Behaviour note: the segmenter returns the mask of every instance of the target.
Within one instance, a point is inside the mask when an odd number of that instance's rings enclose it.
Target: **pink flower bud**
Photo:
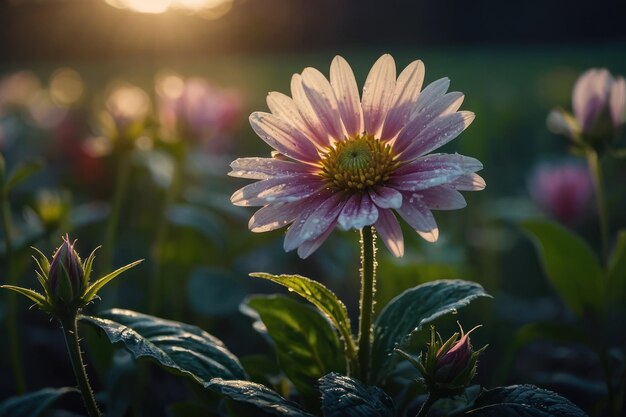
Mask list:
[[[587,168],[583,165],[572,163],[566,163],[558,165],[541,164],[537,167],[529,182],[529,190],[531,196],[541,209],[564,224],[571,225],[575,224],[582,219],[589,208],[589,204],[593,193],[592,181]]]
[[[626,81],[621,77],[613,77],[606,68],[600,69],[590,69],[580,76],[574,87],[573,94],[573,108],[575,116],[583,133],[587,135],[606,139],[611,138],[615,135],[616,131],[620,129],[626,120],[624,111],[626,106]]]
[[[63,244],[58,248],[53,257],[48,274],[48,291],[55,302],[71,303],[81,296],[85,285],[84,278],[84,271],[82,263],[79,256],[74,249],[72,242],[70,242],[68,234],[63,239]]]
[[[436,381],[440,383],[449,383],[455,380],[460,374],[464,372],[470,363],[474,352],[470,341],[469,334],[474,330],[481,326],[477,326],[465,334],[461,327],[461,338],[445,351],[446,345],[442,346],[437,353],[435,376]]]

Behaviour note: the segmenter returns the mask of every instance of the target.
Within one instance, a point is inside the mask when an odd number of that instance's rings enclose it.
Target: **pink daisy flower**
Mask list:
[[[478,160],[457,154],[429,153],[457,137],[474,120],[474,113],[458,110],[465,96],[458,92],[446,93],[450,82],[447,78],[435,81],[422,90],[424,66],[421,61],[411,62],[396,79],[395,63],[391,55],[383,55],[372,67],[360,96],[352,69],[342,57],[336,56],[330,67],[330,82],[314,67],[292,76],[291,87],[292,98],[277,92],[270,92],[266,100],[272,113],[254,112],[249,119],[255,132],[275,150],[270,158],[241,158],[232,162],[230,175],[259,181],[241,188],[231,196],[232,203],[241,206],[263,206],[250,218],[249,227],[253,232],[265,232],[289,225],[284,242],[285,251],[297,249],[300,257],[306,258],[322,244],[335,227],[345,230],[374,225],[380,238],[396,257],[404,254],[403,235],[395,212],[427,241],[436,242],[439,232],[431,210],[449,210],[462,208],[467,204],[459,191],[475,191],[485,188],[485,181],[476,174],[483,166]]]

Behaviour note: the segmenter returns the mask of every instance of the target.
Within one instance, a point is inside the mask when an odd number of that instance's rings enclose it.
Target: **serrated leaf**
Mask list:
[[[581,316],[587,307],[596,307],[598,310],[603,302],[604,286],[604,275],[598,259],[588,244],[579,237],[559,224],[545,220],[539,221],[535,220],[522,223],[522,228],[531,235],[538,249],[545,272],[554,287],[570,308]]]
[[[21,164],[15,167],[6,180],[3,191],[5,194],[10,192],[15,187],[29,178],[40,171],[44,167],[44,163],[41,161],[30,161]]]
[[[609,291],[608,293],[611,298],[619,303],[626,303],[626,229],[619,232],[616,245],[611,257],[608,269]]]
[[[134,262],[118,269],[100,278],[91,284],[90,284],[82,298],[83,298],[84,302],[88,302],[92,300],[103,287],[122,273],[131,268],[144,261],[142,260],[138,260]]]
[[[425,325],[443,315],[455,312],[458,309],[468,305],[471,301],[479,297],[490,297],[479,284],[473,282],[458,280],[440,280],[422,284],[406,291],[395,298],[385,307],[377,318],[374,325],[374,338],[372,350],[372,372],[373,380],[378,382],[383,380],[393,368],[396,358],[391,355],[395,346],[404,349],[414,332],[418,331]]]
[[[61,397],[69,393],[79,393],[76,388],[65,387],[61,388],[46,388],[19,396],[11,397],[0,403],[0,417],[37,417],[41,415]]]
[[[220,377],[226,379],[241,379],[246,378],[245,372],[235,355],[231,353],[219,339],[197,327],[183,323],[166,320],[128,310],[112,309],[100,313],[99,317],[87,316],[82,316],[81,320],[100,328],[105,332],[111,343],[120,344],[136,359],[145,358],[153,361],[172,373],[187,376],[202,384],[208,383],[211,378]]]
[[[392,400],[384,391],[377,387],[369,387],[357,380],[349,377],[331,373],[321,378],[319,382],[319,386],[322,396],[322,409],[324,417],[391,417],[395,416],[395,408]]]
[[[234,400],[254,405],[258,407],[269,414],[286,417],[313,417],[313,415],[305,411],[297,404],[287,400],[274,391],[263,385],[248,381],[236,380],[224,380],[220,378],[214,378],[204,386],[205,387],[228,397]]]
[[[275,345],[277,356],[282,369],[295,386],[308,405],[315,408],[318,404],[319,394],[314,386],[319,378],[333,371],[345,373],[345,362],[343,356],[343,350],[337,334],[326,319],[315,309],[281,295],[251,297],[246,304],[256,311],[259,315]]]
[[[470,417],[587,417],[583,411],[567,399],[553,392],[538,388],[532,385],[516,385],[484,391],[479,395],[474,404],[463,412],[455,414],[453,417],[465,416]]]
[[[349,356],[355,357],[356,347],[351,332],[351,326],[346,307],[337,297],[334,293],[322,284],[318,282],[299,275],[274,275],[266,273],[253,273],[249,276],[265,279],[279,284],[298,294],[317,307],[331,322],[339,332]]]

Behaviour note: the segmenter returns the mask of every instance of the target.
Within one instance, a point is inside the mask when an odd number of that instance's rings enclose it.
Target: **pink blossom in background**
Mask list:
[[[591,198],[593,194],[593,185],[590,175],[586,166],[574,163],[564,163],[562,164],[542,164],[537,167],[530,180],[529,187],[531,196],[541,209],[564,224],[573,225],[582,220],[589,210]]]
[[[582,74],[578,79],[573,90],[572,100],[573,116],[561,110],[553,110],[548,117],[548,125],[552,131],[574,138],[581,134],[596,138],[610,139],[620,131],[626,121],[626,82],[622,76],[613,77],[606,68],[591,69]]]
[[[459,191],[475,191],[485,188],[484,180],[475,173],[483,168],[478,160],[457,154],[430,153],[458,136],[474,120],[474,113],[459,110],[465,96],[458,92],[447,93],[450,82],[447,78],[438,79],[422,90],[425,71],[422,61],[413,61],[396,77],[395,63],[391,55],[383,55],[371,69],[360,96],[352,69],[342,57],[337,56],[330,66],[330,81],[317,69],[309,68],[291,78],[291,97],[272,91],[266,99],[272,113],[256,112],[249,117],[252,127],[259,136],[275,150],[272,158],[239,158],[231,164],[231,176],[259,180],[234,192],[230,200],[238,206],[263,206],[250,218],[249,227],[253,232],[265,232],[291,224],[286,233],[283,247],[288,251],[298,249],[299,257],[306,258],[321,245],[336,226],[345,230],[374,225],[380,238],[396,257],[404,254],[404,240],[396,212],[427,241],[433,242],[438,239],[439,232],[431,210],[450,210],[465,207],[466,203]]]
[[[228,142],[223,144],[223,134],[229,130],[238,119],[243,102],[242,96],[238,91],[214,86],[202,78],[191,78],[184,80],[179,77],[171,75],[164,78],[157,87],[159,110],[159,117],[165,139],[172,141],[179,140],[186,140],[197,144],[201,144],[215,150],[229,146]]]

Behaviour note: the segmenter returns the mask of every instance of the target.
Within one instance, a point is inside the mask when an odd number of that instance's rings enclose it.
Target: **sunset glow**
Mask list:
[[[125,9],[141,13],[156,14],[166,13],[169,10],[177,10],[192,14],[196,14],[205,18],[216,18],[222,16],[231,9],[233,0],[105,0],[107,4],[120,9]]]

